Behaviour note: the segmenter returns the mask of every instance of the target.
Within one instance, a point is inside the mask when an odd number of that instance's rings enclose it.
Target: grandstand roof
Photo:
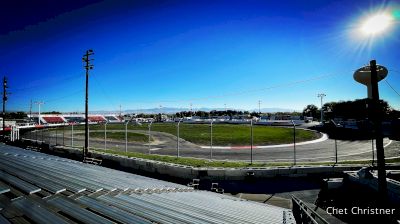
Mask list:
[[[205,191],[199,191],[186,186],[119,171],[99,166],[87,164],[41,153],[4,145],[0,145],[0,222],[16,222],[55,223],[81,222],[88,223],[193,223],[295,223],[291,211],[283,208],[243,200],[229,196]]]

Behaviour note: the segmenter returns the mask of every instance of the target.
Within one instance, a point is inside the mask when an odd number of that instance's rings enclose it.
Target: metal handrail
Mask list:
[[[327,221],[312,209],[308,206],[302,201],[293,195],[292,196],[292,211],[297,223],[303,223],[310,224],[308,223],[317,224],[329,224]]]

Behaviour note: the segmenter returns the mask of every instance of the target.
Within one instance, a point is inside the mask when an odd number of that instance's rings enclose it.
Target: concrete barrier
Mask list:
[[[102,159],[102,165],[110,167],[135,172],[143,172],[151,174],[157,174],[174,178],[178,178],[187,180],[200,179],[213,181],[224,180],[229,180],[236,181],[252,179],[259,179],[279,177],[297,177],[318,176],[322,177],[326,176],[339,175],[344,171],[352,171],[360,169],[361,166],[309,166],[275,167],[245,168],[220,168],[202,167],[200,168],[155,161],[139,158],[133,158],[109,153],[90,151],[90,157]],[[52,151],[58,155],[70,158],[78,158],[82,156],[82,150],[68,147],[57,146],[48,151],[52,152]]]

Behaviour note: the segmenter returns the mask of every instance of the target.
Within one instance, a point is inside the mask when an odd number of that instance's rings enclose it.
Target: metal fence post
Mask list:
[[[91,149],[90,148],[90,126],[89,123],[87,128],[88,130],[88,145],[87,150]],[[87,156],[86,153],[85,156]]]
[[[65,146],[65,124],[64,122],[63,129],[63,141],[62,145]]]
[[[151,136],[151,126],[153,122],[153,120],[151,120],[148,126],[148,154],[151,154],[150,146]]]
[[[58,128],[55,128],[55,134],[56,138],[55,145],[58,145],[58,130],[57,132]]]
[[[127,127],[129,122],[128,120],[125,124],[125,152],[127,153],[128,142]]]
[[[213,119],[211,119],[210,128],[210,160],[212,160],[213,154]]]
[[[108,121],[106,121],[104,125],[104,150],[107,150],[107,127]]]
[[[338,162],[338,153],[337,144],[337,140],[335,137],[335,164],[339,163]]]
[[[251,118],[250,125],[251,129],[250,127],[251,130],[251,165],[253,162],[253,121]]]
[[[372,166],[374,166],[375,160],[374,145],[374,140],[372,137],[371,141],[372,145]]]
[[[296,130],[295,123],[292,119],[291,121],[293,125],[293,148],[294,152],[293,157],[294,160],[293,165],[296,165]]]
[[[179,133],[180,135],[179,130],[181,119],[178,121],[177,130],[177,158],[179,158],[179,146],[180,148],[179,141]]]
[[[74,125],[72,122],[71,127],[71,147],[74,147]]]

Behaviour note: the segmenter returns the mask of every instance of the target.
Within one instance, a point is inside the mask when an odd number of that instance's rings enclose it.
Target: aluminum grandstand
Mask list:
[[[58,115],[46,114],[40,116],[40,123],[46,125],[46,124],[53,125],[69,123],[72,123],[81,124],[85,122],[85,118],[83,114],[62,114]],[[90,123],[105,123],[103,122],[117,123],[123,121],[116,115],[90,115],[89,114],[88,119]],[[38,115],[28,115],[28,116],[34,123],[38,124]]]
[[[0,145],[0,223],[126,223],[284,223],[295,223],[291,210],[269,205],[248,201],[225,195],[195,189],[186,186],[88,164],[10,146]]]

